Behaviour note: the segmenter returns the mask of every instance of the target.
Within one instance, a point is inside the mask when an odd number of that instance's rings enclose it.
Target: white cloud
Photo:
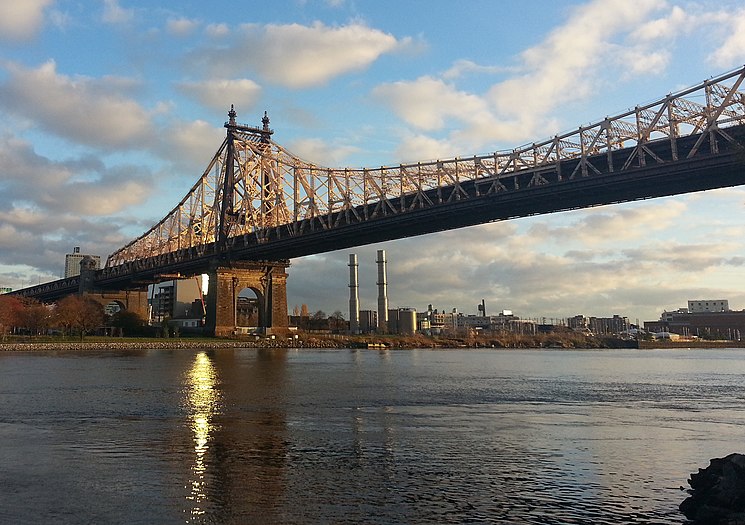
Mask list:
[[[152,182],[150,175],[138,167],[126,166],[111,169],[106,167],[100,160],[92,157],[83,157],[71,160],[54,161],[37,154],[29,142],[7,135],[0,138],[0,162],[3,168],[3,178],[0,184],[4,198],[0,210],[13,210],[19,202],[38,210],[52,212],[56,218],[61,214],[83,214],[97,216],[108,215],[119,212],[130,206],[141,203],[146,198]],[[28,226],[27,222],[17,220],[22,215],[16,215],[16,224]]]
[[[199,178],[219,147],[225,135],[225,129],[215,127],[202,120],[187,122],[174,122],[170,125],[175,129],[179,129],[178,133],[170,133],[165,135],[162,145],[162,149],[167,152],[168,159],[185,172],[186,180],[190,186]]]
[[[709,60],[715,65],[719,67],[726,68],[742,65],[745,60],[745,8],[733,13],[729,14],[726,21],[723,23],[727,36],[721,46],[710,55]]]
[[[681,6],[674,5],[666,15],[643,23],[635,30],[630,34],[631,40],[642,42],[651,42],[661,40],[669,40],[674,39],[688,32],[699,17],[694,17],[688,14]]]
[[[412,82],[399,82],[380,85],[373,90],[373,95],[378,99],[383,101],[388,105],[409,124],[425,131],[438,130],[445,126],[445,118],[460,118],[464,115],[469,116],[490,111],[485,101],[477,96],[458,90],[441,80],[430,77],[422,77]]]
[[[441,75],[445,79],[456,79],[469,74],[497,74],[509,71],[508,68],[497,66],[485,66],[477,64],[471,60],[459,59],[446,71]]]
[[[86,77],[71,77],[57,73],[55,61],[49,61],[35,69],[29,69],[15,63],[5,66],[10,76],[0,87],[0,103],[7,111],[32,120],[41,127],[63,138],[96,147],[107,148],[142,147],[152,139],[153,132],[149,113],[137,102],[121,93],[131,89],[131,82],[115,78],[94,79]]]
[[[613,247],[630,240],[644,238],[674,225],[675,221],[686,214],[688,207],[683,199],[659,199],[651,202],[630,203],[623,206],[604,206],[571,213],[572,221],[567,224],[558,225],[548,222],[538,222],[531,228],[529,233],[536,241],[557,243],[563,246],[577,244],[586,247],[608,246]]]
[[[37,33],[43,24],[44,20],[44,9],[48,6],[52,4],[55,0],[27,0],[19,1],[5,0],[0,3],[0,40],[20,41],[29,39]]]
[[[596,65],[606,70],[608,64],[604,60],[616,63],[613,59],[614,46],[608,46],[614,37],[632,29],[654,11],[665,6],[663,0],[637,0],[622,2],[609,2],[602,0],[596,0],[575,9],[567,23],[553,31],[542,43],[523,52],[521,56],[526,73],[497,84],[490,90],[489,98],[498,109],[500,114],[518,117],[525,114],[542,115],[565,102],[585,97],[593,91]]]
[[[242,112],[247,112],[254,107],[261,93],[261,87],[251,79],[213,79],[208,81],[196,82],[184,82],[176,85],[179,90],[206,107],[218,111],[227,111],[231,104],[235,105],[236,109]]]
[[[131,22],[134,18],[134,10],[130,9],[125,9],[120,6],[117,0],[104,0],[104,8],[102,16],[102,20],[106,23],[116,25],[125,24]]]
[[[623,79],[628,80],[642,74],[662,71],[671,58],[666,49],[656,49],[652,44],[640,42],[655,33],[651,28],[632,39],[628,35],[650,15],[666,7],[664,0],[636,0],[620,3],[596,0],[571,9],[569,19],[549,34],[543,41],[520,54],[518,65],[508,70],[522,72],[494,85],[481,94],[457,88],[456,83],[463,74],[473,72],[492,74],[509,69],[496,66],[485,67],[466,60],[457,61],[439,78],[425,76],[413,81],[402,81],[383,84],[372,90],[376,99],[389,107],[408,124],[425,133],[449,129],[447,137],[432,138],[430,146],[440,143],[444,148],[438,152],[426,148],[437,157],[444,157],[443,151],[458,151],[492,150],[497,142],[512,147],[525,141],[539,139],[559,131],[557,120],[548,116],[560,105],[594,96],[600,77],[598,69],[618,68]],[[685,13],[673,10],[669,23],[677,22]],[[412,139],[410,134],[400,149],[410,150]],[[423,137],[416,137],[412,142],[423,143]]]
[[[205,33],[208,37],[213,38],[222,38],[228,36],[230,33],[229,27],[224,23],[214,23],[206,26]]]
[[[288,142],[287,147],[293,154],[308,162],[327,167],[334,167],[339,165],[343,165],[344,161],[352,154],[359,150],[358,148],[350,146],[333,146],[320,139],[314,138],[307,138]]]
[[[190,35],[200,26],[198,21],[182,17],[180,18],[169,19],[166,24],[166,30],[169,34],[180,37],[184,37]]]
[[[196,52],[192,58],[212,73],[221,76],[231,76],[247,70],[256,71],[269,82],[297,89],[322,85],[334,78],[351,72],[365,70],[383,54],[393,52],[406,44],[389,34],[357,23],[336,27],[327,26],[319,21],[310,26],[297,24],[260,26],[253,24],[243,26],[236,36],[236,40],[230,48],[205,48]]]

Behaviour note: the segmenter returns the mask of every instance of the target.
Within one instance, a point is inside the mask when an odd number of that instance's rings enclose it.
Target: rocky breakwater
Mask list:
[[[688,482],[691,487],[689,491],[690,496],[680,504],[679,509],[685,516],[695,524],[728,525],[745,525],[745,455],[734,453],[722,458],[715,458],[710,460],[710,465],[704,469],[699,469],[697,473],[692,473]]]

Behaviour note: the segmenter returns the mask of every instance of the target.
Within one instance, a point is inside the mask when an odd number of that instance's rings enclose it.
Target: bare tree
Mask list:
[[[340,310],[335,310],[328,319],[329,327],[333,332],[340,332],[346,330],[346,325],[343,314]]]

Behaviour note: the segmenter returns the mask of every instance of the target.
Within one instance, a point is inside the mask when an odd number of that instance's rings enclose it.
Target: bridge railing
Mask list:
[[[289,235],[302,235],[304,222],[310,222],[323,228],[333,228],[332,216],[344,211],[355,214],[361,205],[371,210],[365,220],[384,214],[408,212],[402,203],[411,207],[433,205],[431,191],[449,187],[450,198],[459,198],[465,181],[494,180],[494,185],[518,172],[534,171],[536,184],[547,183],[539,174],[565,160],[577,159],[572,172],[561,174],[563,178],[584,177],[602,173],[590,158],[605,154],[608,158],[606,170],[617,171],[644,166],[648,162],[674,162],[682,159],[678,151],[678,139],[698,135],[697,142],[685,152],[686,159],[702,154],[716,154],[719,140],[734,140],[725,132],[728,126],[745,123],[744,67],[644,105],[543,141],[489,154],[371,168],[328,168],[302,160],[271,140],[261,141],[249,133],[233,132],[233,141],[226,138],[199,180],[175,208],[150,230],[110,256],[106,266],[114,266],[153,256],[186,251],[197,254],[212,250],[222,227],[228,232],[228,238],[251,235],[259,239],[272,229],[283,225]],[[650,150],[648,143],[661,140],[669,141],[670,156],[664,160]],[[234,180],[229,200],[223,194],[229,157],[233,159]],[[629,152],[621,164],[609,160],[618,150]],[[227,201],[232,209],[221,210]],[[222,215],[228,224],[219,223]]]

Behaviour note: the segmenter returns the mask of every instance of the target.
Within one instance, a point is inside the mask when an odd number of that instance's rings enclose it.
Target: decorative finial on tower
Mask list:
[[[229,125],[234,126],[236,126],[236,118],[237,114],[234,109],[234,105],[232,103],[231,105],[229,113],[228,111],[229,121]]]
[[[270,131],[269,126],[270,120],[267,114],[267,111],[264,112],[264,116],[262,119],[263,127],[263,131]]]

